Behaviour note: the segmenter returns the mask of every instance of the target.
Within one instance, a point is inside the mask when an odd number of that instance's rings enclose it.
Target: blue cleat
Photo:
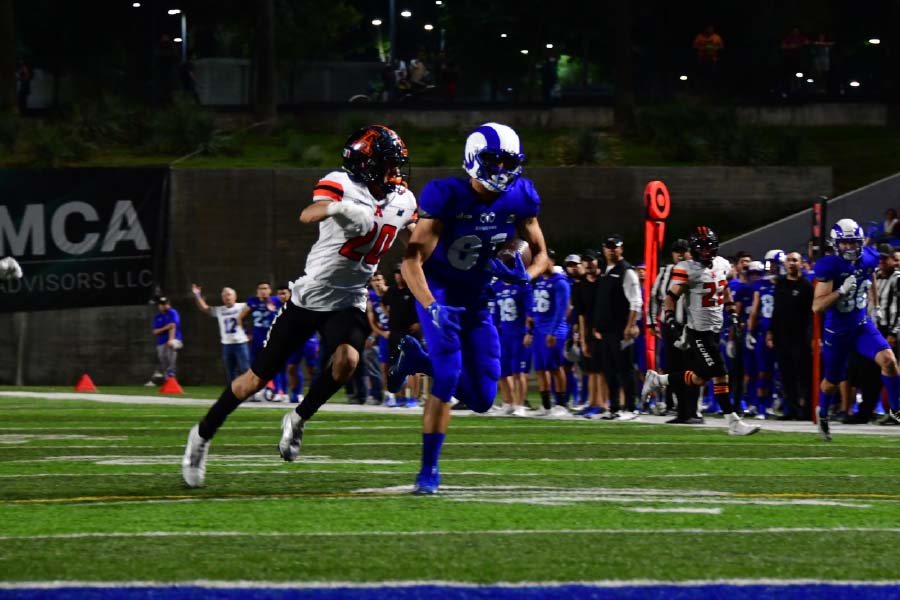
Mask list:
[[[420,372],[431,374],[422,368],[430,364],[428,356],[417,339],[408,335],[402,338],[399,344],[399,353],[396,363],[389,368],[387,378],[387,390],[391,393],[395,394],[404,386],[407,376]]]
[[[440,476],[437,467],[434,467],[430,472],[426,473],[421,472],[417,475],[413,492],[416,495],[433,495],[437,494],[440,481]]]

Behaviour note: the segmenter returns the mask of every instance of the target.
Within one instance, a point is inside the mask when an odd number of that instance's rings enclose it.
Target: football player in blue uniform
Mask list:
[[[771,250],[766,253],[764,267],[767,274],[752,284],[752,301],[745,340],[745,346],[747,350],[754,353],[756,361],[755,398],[757,418],[765,419],[767,412],[771,410],[772,396],[772,386],[776,360],[774,346],[770,347],[766,342],[766,338],[771,328],[774,305],[774,290],[777,277],[782,274],[785,253],[781,250]]]
[[[403,274],[417,301],[417,310],[430,357],[424,353],[414,338],[407,336],[401,342],[401,354],[393,369],[399,378],[419,371],[433,376],[433,388],[424,408],[422,466],[415,483],[416,494],[436,494],[439,484],[438,458],[450,420],[450,401],[455,394],[473,411],[483,413],[493,406],[500,374],[500,342],[487,307],[491,278],[525,284],[547,270],[549,262],[544,238],[537,217],[541,201],[531,181],[521,177],[524,158],[517,133],[508,126],[488,122],[467,136],[463,165],[470,178],[447,178],[430,181],[419,198],[419,222],[408,245],[402,265]],[[495,256],[498,248],[516,235],[529,244],[534,262],[526,269],[518,252],[511,269]]]
[[[760,261],[751,261],[746,270],[746,280],[737,286],[733,296],[736,311],[739,321],[735,336],[736,354],[739,353],[741,362],[742,380],[741,402],[745,408],[751,408],[755,411],[754,401],[756,397],[756,384],[757,366],[756,355],[754,351],[746,349],[747,337],[747,325],[753,303],[753,286],[765,273],[764,264]]]
[[[499,322],[501,353],[500,382],[504,392],[505,399],[504,413],[519,416],[526,416],[524,402],[527,389],[527,375],[531,365],[531,352],[523,343],[526,331],[526,321],[531,315],[533,300],[533,291],[530,285],[523,282],[515,283],[506,282],[498,279],[492,286],[494,292],[496,312]],[[509,257],[502,257],[509,266],[514,266],[515,255],[511,253]]]
[[[815,312],[824,313],[823,352],[823,375],[817,424],[818,431],[823,441],[831,441],[828,419],[830,406],[839,390],[838,384],[846,378],[850,354],[854,349],[863,356],[876,362],[881,369],[882,379],[890,403],[891,417],[900,421],[900,373],[895,355],[866,312],[872,287],[873,275],[879,264],[879,255],[873,247],[863,247],[863,231],[853,219],[841,219],[831,229],[830,236],[836,254],[823,256],[815,265],[816,276],[820,283],[815,288],[813,306]]]
[[[271,285],[265,281],[257,283],[256,296],[246,300],[246,305],[238,318],[241,323],[249,316],[253,322],[250,349],[250,359],[251,365],[263,347],[269,330],[281,306],[281,302],[276,295],[273,299]],[[276,393],[272,399],[276,401],[283,401],[288,398],[284,392],[288,389],[284,371],[280,371],[273,379]],[[264,398],[265,388],[251,397],[252,401],[258,401]]]
[[[552,250],[547,250],[550,261],[546,270],[535,280],[534,289],[533,318],[533,332],[529,331],[525,339],[525,344],[533,348],[533,365],[542,402],[540,415],[565,416],[569,414],[566,405],[566,390],[567,380],[564,365],[564,344],[568,334],[569,325],[566,318],[571,292],[571,285],[563,270],[554,264],[555,255]],[[551,387],[555,390],[555,404],[550,402]]]

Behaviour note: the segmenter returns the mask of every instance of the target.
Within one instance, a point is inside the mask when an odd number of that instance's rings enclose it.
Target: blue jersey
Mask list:
[[[257,297],[252,297],[246,301],[247,308],[250,308],[250,314],[253,325],[253,336],[254,340],[264,340],[271,325],[280,309],[281,303],[277,297],[271,297],[263,301]],[[268,307],[271,303],[272,308]]]
[[[165,312],[155,315],[153,323],[153,328],[158,329],[170,323],[175,323],[175,339],[182,340],[182,334],[180,326],[180,317],[178,313],[175,309],[170,307]],[[156,339],[158,345],[166,344],[169,339],[169,332],[167,331],[161,334],[157,334]]]
[[[492,286],[494,292],[496,308],[500,324],[500,331],[502,335],[513,335],[524,336],[526,329],[526,318],[531,316],[533,301],[533,292],[531,286],[525,283],[511,284],[500,281],[496,281]]]
[[[767,277],[758,280],[752,284],[753,293],[759,292],[759,307],[758,330],[762,333],[768,332],[771,327],[771,323],[774,310],[774,281]]]
[[[741,282],[740,280],[734,279],[738,283],[732,287],[732,298],[735,303],[741,303],[742,307],[742,311],[739,316],[741,323],[746,323],[751,311],[752,305],[753,293],[752,284],[748,282]],[[731,283],[728,285],[731,287]]]
[[[481,201],[472,188],[469,179],[451,178],[429,181],[419,197],[419,217],[440,219],[443,229],[434,251],[424,264],[423,269],[430,287],[441,291],[445,303],[459,306],[484,304],[487,299],[487,292],[492,276],[488,266],[498,247],[515,236],[517,225],[523,220],[537,215],[541,202],[530,180],[519,178],[505,191],[488,204]]]
[[[848,277],[855,277],[857,284],[857,288],[855,294],[840,299],[826,310],[824,324],[825,328],[835,332],[853,330],[867,318],[868,292],[872,282],[872,276],[879,263],[879,256],[873,247],[865,246],[861,258],[853,262],[848,261],[836,255],[823,256],[815,265],[816,278],[823,282],[832,281],[833,291],[837,291]]]
[[[368,292],[369,301],[371,302],[377,323],[383,331],[388,331],[388,316],[385,310],[379,294],[373,289],[369,289]]]
[[[535,332],[539,336],[553,335],[564,338],[567,333],[567,323],[565,319],[571,291],[570,284],[567,277],[563,274],[555,272],[549,276],[542,275],[535,280],[533,298],[533,315]]]

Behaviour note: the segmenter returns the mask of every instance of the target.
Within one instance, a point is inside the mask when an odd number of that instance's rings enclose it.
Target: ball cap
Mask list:
[[[689,248],[689,244],[687,240],[682,238],[679,238],[674,241],[671,246],[671,252],[686,252]]]
[[[894,249],[890,244],[886,243],[878,244],[877,249],[879,256],[884,257],[889,257],[893,255]]]
[[[604,242],[604,248],[615,248],[623,246],[624,242],[622,238],[619,234],[613,234],[608,236]]]
[[[166,305],[170,304],[169,299],[165,296],[158,296],[156,300],[156,304],[159,305]]]
[[[565,262],[567,264],[580,264],[581,260],[582,260],[580,255],[576,254],[571,254],[567,256],[566,255]]]

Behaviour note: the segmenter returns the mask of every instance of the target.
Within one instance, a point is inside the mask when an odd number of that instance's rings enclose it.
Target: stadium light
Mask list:
[[[401,16],[405,18],[409,18],[412,16],[412,12],[408,10],[403,10],[400,14]]]
[[[803,78],[804,74],[802,72],[798,72],[794,75],[798,78]]]
[[[814,83],[814,79],[812,78],[807,78],[806,81],[808,83]]]
[[[181,43],[183,41],[181,37],[175,37],[174,39],[173,37],[173,42],[177,43]]]
[[[679,80],[683,81],[687,81],[688,80],[688,76],[686,75],[681,75],[679,78]]]
[[[524,55],[526,55],[530,52],[526,49],[522,49],[521,51],[520,49],[520,53]]]
[[[874,45],[879,45],[881,42],[882,41],[878,38],[870,38],[868,41],[869,44]]]
[[[443,4],[442,0],[436,0],[435,3],[438,6],[442,6]]]
[[[422,27],[427,31],[432,31],[434,28],[435,27],[431,24],[426,24]]]
[[[140,2],[133,2],[132,5],[135,8],[140,8],[141,6]]]
[[[170,9],[167,11],[169,15],[177,15],[181,13],[181,10],[179,9]]]
[[[506,38],[509,36],[505,33],[502,33],[501,35],[500,33],[500,37],[505,39]]]
[[[382,20],[380,19],[373,19],[371,22],[372,25],[377,27],[382,25]]]
[[[861,84],[857,81],[855,80],[851,80],[849,83],[850,87],[855,87],[853,88],[860,87]]]
[[[552,43],[548,43],[544,46],[548,49],[553,49],[554,45]]]

